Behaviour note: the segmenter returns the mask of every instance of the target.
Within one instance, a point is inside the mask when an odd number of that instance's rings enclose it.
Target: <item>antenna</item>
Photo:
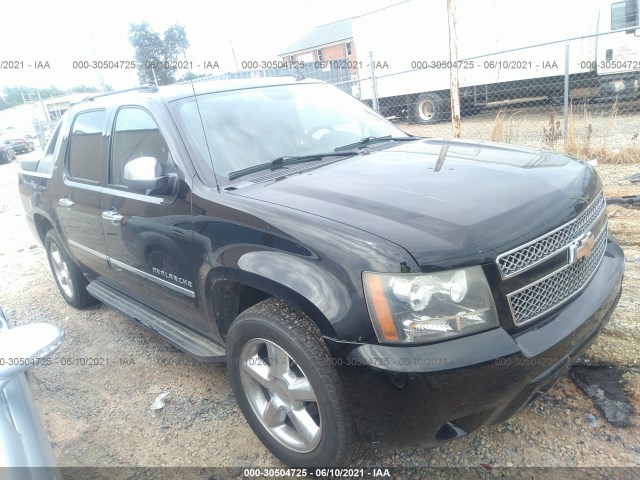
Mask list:
[[[221,191],[216,174],[210,147],[203,120],[197,96],[195,90],[193,79],[195,76],[189,67],[188,72],[190,75],[190,83],[193,95],[201,125],[210,162],[213,171],[216,184],[216,188],[219,194]],[[183,48],[183,53],[185,61],[187,61],[187,65],[189,65],[185,49]]]

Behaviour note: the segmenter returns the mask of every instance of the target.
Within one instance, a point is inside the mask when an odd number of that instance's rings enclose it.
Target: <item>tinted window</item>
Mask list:
[[[92,111],[79,114],[74,121],[70,141],[68,160],[68,167],[70,176],[81,179],[99,182],[100,174],[100,164],[102,140],[102,131],[105,118],[105,110]]]
[[[148,112],[139,108],[124,108],[118,111],[113,137],[110,170],[110,183],[116,185],[124,185],[123,172],[125,164],[130,160],[141,157],[155,157],[164,168],[166,174],[169,158],[169,152],[167,144],[159,130],[157,125]]]

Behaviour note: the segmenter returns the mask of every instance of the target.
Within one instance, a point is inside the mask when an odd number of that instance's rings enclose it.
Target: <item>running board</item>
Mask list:
[[[87,291],[93,296],[102,302],[133,318],[145,327],[155,332],[177,347],[200,361],[213,362],[225,362],[225,356],[224,348],[200,334],[189,329],[172,320],[166,316],[151,309],[130,298],[109,286],[99,280],[95,280],[87,286]]]

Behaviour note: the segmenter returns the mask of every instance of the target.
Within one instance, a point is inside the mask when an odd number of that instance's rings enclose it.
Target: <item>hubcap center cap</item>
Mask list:
[[[288,412],[292,410],[293,406],[293,401],[290,396],[289,386],[285,380],[279,379],[275,379],[270,389],[270,393],[272,397],[274,404],[283,410]]]

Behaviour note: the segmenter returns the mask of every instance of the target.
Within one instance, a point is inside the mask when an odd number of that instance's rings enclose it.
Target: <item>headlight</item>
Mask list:
[[[372,322],[378,338],[382,342],[426,342],[474,333],[497,327],[499,323],[490,288],[481,267],[477,266],[470,268],[426,274],[381,274],[365,272],[363,276],[365,295]]]

